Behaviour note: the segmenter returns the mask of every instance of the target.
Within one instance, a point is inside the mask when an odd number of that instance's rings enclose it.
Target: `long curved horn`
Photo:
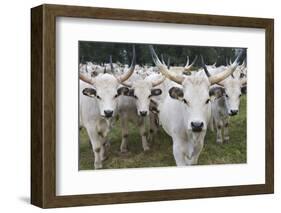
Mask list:
[[[161,54],[161,62],[166,66],[167,66],[164,59],[163,54]]]
[[[191,64],[187,66],[184,67],[185,72],[186,71],[189,71],[195,63],[198,57],[197,55],[196,55]]]
[[[121,84],[127,87],[130,87],[131,88],[132,86],[132,82],[130,82],[124,81],[126,82],[122,82]]]
[[[189,65],[189,56],[187,56],[187,61],[185,67],[188,67]]]
[[[231,57],[229,60],[229,63],[231,66],[232,62]],[[231,77],[234,79],[235,78],[232,72],[231,74]],[[239,64],[238,63],[238,65],[239,65]]]
[[[167,63],[168,69],[170,69],[170,57],[169,55]]]
[[[217,74],[209,77],[209,82],[212,84],[210,85],[218,83],[226,78],[234,72],[237,67],[239,63],[238,62],[240,59],[242,55],[243,51],[241,51],[238,55],[234,62],[225,70],[224,71]]]
[[[204,59],[202,55],[200,55],[201,59],[201,64],[203,67],[205,73],[208,78],[211,77],[211,76],[204,61]]]
[[[226,58],[226,65],[229,66],[230,65],[227,57]]]
[[[161,56],[161,60],[163,64],[164,65],[168,67],[166,68],[170,69],[170,58],[168,55],[167,66],[166,64],[162,53]]]
[[[172,72],[168,70],[166,66],[162,64],[157,55],[152,45],[149,45],[149,47],[151,54],[153,60],[155,64],[158,68],[162,74],[171,80],[179,84],[183,84],[182,83],[184,79],[184,77],[182,76],[178,76],[173,73]]]
[[[95,79],[93,78],[91,78],[81,73],[79,73],[79,79],[89,84],[93,85],[95,83]]]
[[[114,73],[114,69],[112,61],[112,56],[111,54],[109,59],[110,63],[111,72]]]
[[[241,66],[243,70],[246,66],[246,59],[244,59],[242,65]]]
[[[153,81],[152,83],[152,87],[155,87],[159,85],[165,81],[166,77],[164,76],[161,77],[161,78],[156,81]]]
[[[117,80],[121,83],[127,80],[133,73],[135,68],[136,62],[135,46],[133,44],[133,55],[131,65],[128,71],[120,76],[117,77]]]

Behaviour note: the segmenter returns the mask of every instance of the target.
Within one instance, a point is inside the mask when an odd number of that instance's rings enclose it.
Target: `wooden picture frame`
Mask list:
[[[31,204],[44,208],[91,205],[122,203],[173,200],[199,198],[260,194],[274,193],[274,20],[270,19],[226,16],[206,15],[179,13],[116,9],[73,6],[57,5],[42,5],[31,9],[31,115]],[[266,103],[266,118],[265,122],[266,126],[265,169],[265,184],[200,188],[163,190],[153,191],[137,191],[131,192],[60,196],[56,196],[56,66],[56,17],[92,18],[99,19],[154,22],[219,26],[241,27],[265,29],[266,39]]]

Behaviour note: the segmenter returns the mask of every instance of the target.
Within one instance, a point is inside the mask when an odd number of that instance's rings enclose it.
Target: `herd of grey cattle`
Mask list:
[[[89,62],[79,65],[80,89],[80,126],[85,127],[91,143],[94,154],[94,163],[95,169],[102,168],[107,155],[108,143],[108,134],[115,125],[116,117],[119,118],[122,131],[121,152],[128,152],[128,122],[132,122],[139,130],[144,151],[149,150],[149,143],[160,127],[172,138],[173,146],[173,155],[177,166],[197,164],[199,156],[203,148],[205,135],[208,128],[217,132],[216,142],[221,143],[229,141],[228,128],[230,116],[236,115],[239,111],[240,98],[242,91],[246,88],[247,78],[247,68],[244,61],[240,66],[241,51],[233,63],[231,62],[225,66],[206,65],[201,55],[202,68],[196,70],[192,68],[194,61],[190,65],[188,59],[185,67],[166,65],[164,61],[159,59],[152,45],[148,45],[155,66],[142,66],[136,65],[136,59],[135,48],[133,47],[133,58],[130,66],[112,62],[112,58],[108,64],[100,65]]]

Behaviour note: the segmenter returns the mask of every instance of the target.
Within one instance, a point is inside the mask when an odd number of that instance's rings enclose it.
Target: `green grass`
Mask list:
[[[111,144],[108,159],[102,163],[105,169],[122,168],[162,167],[169,166],[175,166],[175,163],[172,152],[172,139],[162,130],[159,132],[154,141],[150,146],[150,152],[143,152],[140,135],[137,129],[132,124],[129,129],[129,152],[125,154],[121,154],[119,150],[121,139],[121,130],[119,127],[119,121],[111,132],[109,136],[109,140]],[[202,152],[199,158],[199,165],[222,164],[246,163],[247,159],[246,158],[247,154],[246,145],[246,96],[242,96],[241,99],[239,115],[230,118],[230,127],[229,129],[230,139],[229,143],[221,144],[216,144],[216,135],[208,130],[205,140],[205,144]],[[85,128],[80,130],[79,155],[79,166],[80,170],[89,170],[94,169],[94,157]]]

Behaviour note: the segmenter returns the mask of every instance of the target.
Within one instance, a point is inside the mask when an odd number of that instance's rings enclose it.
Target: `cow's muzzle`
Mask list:
[[[203,122],[199,122],[195,121],[197,122],[191,122],[191,127],[193,132],[201,132],[204,125],[204,123]]]
[[[238,110],[230,110],[230,111],[229,115],[232,116],[234,116],[238,114]]]
[[[147,115],[147,111],[141,111],[139,112],[142,117],[145,117]]]
[[[111,118],[113,115],[113,111],[111,110],[104,110],[104,114],[106,118]]]

